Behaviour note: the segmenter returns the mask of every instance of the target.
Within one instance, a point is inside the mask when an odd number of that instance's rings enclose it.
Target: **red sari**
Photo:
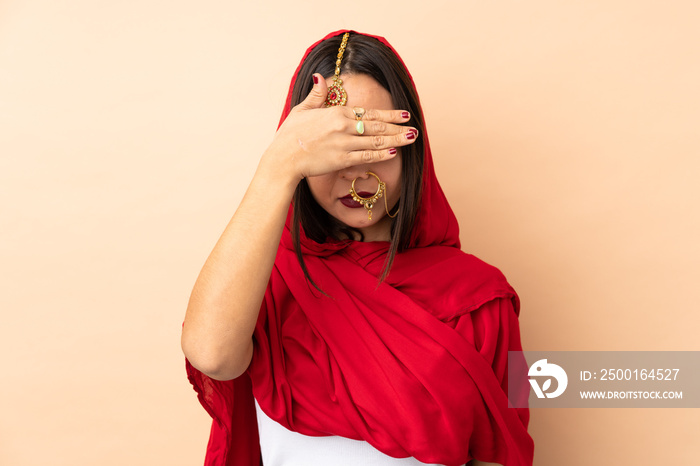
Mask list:
[[[301,229],[302,249],[311,278],[332,298],[324,297],[307,282],[294,252],[291,236],[291,205],[253,337],[255,350],[248,370],[236,380],[221,381],[211,379],[186,362],[188,377],[213,420],[205,465],[256,465],[262,464],[253,395],[267,415],[290,430],[312,436],[337,435],[368,442],[378,450],[393,457],[414,457],[422,462],[457,466],[474,458],[510,466],[532,465],[534,444],[527,431],[529,410],[509,407],[507,396],[507,352],[521,350],[518,320],[519,304],[517,295],[499,270],[460,250],[458,224],[435,175],[427,134],[422,135],[426,149],[421,202],[409,249],[397,254],[388,278],[375,290],[390,243],[341,241],[330,238],[322,244],[307,238]],[[281,122],[289,114],[296,69]],[[331,32],[324,40],[347,31]],[[373,36],[391,48],[385,38]]]

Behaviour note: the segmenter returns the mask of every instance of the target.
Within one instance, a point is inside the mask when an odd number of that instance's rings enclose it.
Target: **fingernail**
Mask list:
[[[410,131],[406,133],[406,137],[407,139],[412,140],[416,137],[416,133]]]
[[[410,127],[409,132],[411,132],[415,135],[414,136],[418,134],[418,133],[417,129],[413,128],[411,128]]]
[[[410,116],[409,112],[405,111],[400,115],[405,119],[408,119]]]
[[[390,148],[389,151],[388,151],[390,155],[395,155],[397,152],[396,148]]]
[[[318,84],[319,80],[317,76],[315,75],[313,75],[313,79],[314,85]]]

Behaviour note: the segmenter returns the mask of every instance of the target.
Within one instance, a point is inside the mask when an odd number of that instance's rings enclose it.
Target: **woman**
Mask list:
[[[533,442],[527,432],[529,410],[508,408],[506,361],[508,350],[520,350],[518,297],[499,270],[460,250],[457,221],[438,183],[414,83],[399,56],[384,38],[339,30],[309,47],[293,78],[278,131],[263,156],[243,200],[202,269],[189,303],[181,337],[188,376],[213,421],[205,464],[261,464],[269,465],[422,464],[499,464],[510,466],[532,464]]]

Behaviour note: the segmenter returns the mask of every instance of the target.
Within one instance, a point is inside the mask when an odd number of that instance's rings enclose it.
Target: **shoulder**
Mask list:
[[[478,308],[487,302],[499,298],[509,298],[513,300],[513,304],[516,309],[517,314],[519,310],[519,300],[517,294],[502,271],[497,267],[471,254],[466,253],[462,251],[458,251],[457,253],[453,253],[452,264],[454,268],[458,271],[459,278],[467,289],[467,294],[473,297],[472,305],[465,310],[469,312]]]
[[[460,279],[474,283],[499,283],[510,287],[505,276],[500,269],[471,254],[454,247],[440,246],[425,248],[418,248],[407,250],[398,255],[404,261],[413,265],[418,264],[435,271],[445,272],[459,277]]]
[[[417,248],[405,251],[396,256],[395,269],[392,267],[393,282],[400,287],[418,282],[425,287],[425,291],[435,307],[439,302],[443,311],[439,313],[444,317],[451,318],[477,309],[489,301],[500,298],[508,298],[512,300],[517,313],[519,309],[519,301],[516,293],[500,269],[471,254],[466,253],[455,247],[437,246],[426,248]]]

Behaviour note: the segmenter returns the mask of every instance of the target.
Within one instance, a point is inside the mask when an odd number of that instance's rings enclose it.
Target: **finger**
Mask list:
[[[370,150],[381,150],[393,147],[399,147],[411,144],[415,142],[418,136],[418,132],[415,128],[403,127],[401,133],[386,135],[373,135],[353,136],[349,136],[342,142],[353,151]]]
[[[347,153],[346,167],[367,163],[374,163],[390,159],[396,156],[399,151],[394,147],[381,150],[366,150],[352,151]]]
[[[313,109],[322,107],[324,102],[325,102],[328,90],[326,82],[322,75],[318,73],[314,73],[312,77],[314,84],[310,93],[297,107],[304,109]]]
[[[412,131],[416,134],[418,133],[417,129],[409,126],[402,126],[382,121],[363,121],[363,127],[364,131],[361,136],[386,135],[394,135],[407,132]],[[347,121],[346,132],[352,134],[359,135],[357,131],[357,121]]]
[[[403,110],[388,110],[366,109],[366,110],[362,118],[363,121],[383,121],[389,123],[405,123],[410,120],[410,112]],[[345,113],[346,117],[355,120],[356,116],[352,107],[346,109]]]

